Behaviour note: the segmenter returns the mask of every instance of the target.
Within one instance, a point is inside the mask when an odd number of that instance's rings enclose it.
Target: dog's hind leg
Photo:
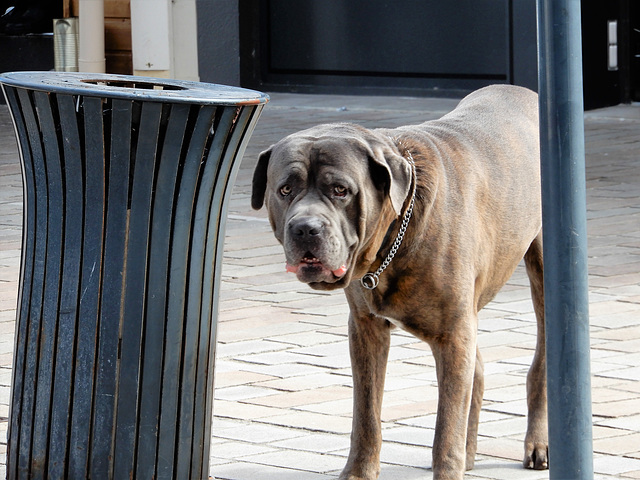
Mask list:
[[[528,374],[527,381],[528,425],[525,441],[524,467],[531,469],[548,469],[547,393],[546,382],[545,333],[543,266],[542,233],[539,233],[532,243],[524,257],[526,267],[530,282],[533,303],[537,321],[537,340],[534,358]]]
[[[475,456],[477,449],[477,440],[479,419],[484,393],[484,367],[479,348],[476,348],[476,358],[471,405],[468,422],[466,445],[466,471],[474,468]]]

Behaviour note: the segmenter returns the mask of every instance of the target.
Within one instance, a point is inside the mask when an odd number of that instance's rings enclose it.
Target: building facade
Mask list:
[[[205,81],[236,84],[261,90],[318,93],[457,96],[492,83],[510,83],[537,89],[536,0],[406,0],[398,3],[381,0],[197,0],[200,78]],[[640,7],[629,0],[598,2],[582,0],[582,16],[585,107],[592,108],[640,100]]]

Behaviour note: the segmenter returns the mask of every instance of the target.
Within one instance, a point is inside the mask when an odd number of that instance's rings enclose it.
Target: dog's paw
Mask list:
[[[379,477],[377,475],[375,476],[365,476],[346,474],[345,475],[344,472],[340,476],[338,480],[375,480]]]
[[[374,480],[378,479],[379,474],[380,470],[379,467],[369,467],[371,468],[355,469],[343,470],[338,480]]]
[[[523,464],[525,468],[530,469],[541,470],[548,469],[548,446],[546,442],[526,442],[525,447],[525,454]]]
[[[473,453],[467,452],[466,456],[465,469],[466,471],[473,470],[475,463],[475,452]]]

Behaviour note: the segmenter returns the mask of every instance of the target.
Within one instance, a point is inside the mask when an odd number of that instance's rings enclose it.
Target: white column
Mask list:
[[[175,78],[186,80],[199,81],[198,63],[197,26],[196,0],[174,0],[173,4],[173,46]]]
[[[197,51],[197,24],[195,0],[131,0],[132,42],[133,65],[134,75],[191,80],[198,80]]]
[[[104,0],[79,0],[79,34],[78,43],[79,47],[78,54],[78,70],[82,72],[101,73],[105,72],[105,40],[104,13]]]

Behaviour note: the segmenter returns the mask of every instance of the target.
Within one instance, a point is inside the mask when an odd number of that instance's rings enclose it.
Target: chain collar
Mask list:
[[[392,261],[396,254],[402,242],[411,218],[414,206],[416,193],[417,179],[415,164],[410,150],[405,148],[406,154],[412,170],[413,186],[411,199],[408,207],[404,214],[400,229],[388,254],[380,266],[375,272],[365,274],[361,279],[361,284],[365,289],[372,290],[378,286],[379,282],[379,277]],[[398,142],[398,146],[404,147]]]

